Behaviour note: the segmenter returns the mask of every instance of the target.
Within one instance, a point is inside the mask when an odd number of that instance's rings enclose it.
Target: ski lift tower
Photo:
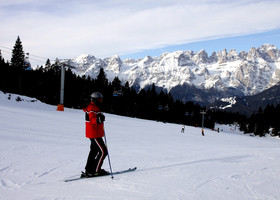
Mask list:
[[[64,111],[64,92],[65,76],[65,67],[72,68],[76,68],[72,66],[64,63],[60,63],[58,59],[56,59],[56,65],[60,67],[61,67],[61,80],[60,95],[60,101],[57,107],[57,111]]]
[[[206,113],[206,111],[201,111],[200,114],[202,114],[202,128],[204,128],[204,116]]]

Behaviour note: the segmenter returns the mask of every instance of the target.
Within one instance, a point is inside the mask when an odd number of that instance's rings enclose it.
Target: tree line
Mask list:
[[[94,79],[85,76],[81,77],[76,75],[68,68],[65,73],[64,106],[67,107],[81,109],[89,102],[91,93],[97,91],[102,93],[104,97],[103,106],[103,111],[109,113],[126,116],[172,123],[182,124],[202,127],[202,116],[201,112],[207,109],[193,102],[183,102],[179,100],[174,100],[171,94],[162,90],[158,91],[154,84],[137,92],[134,88],[129,86],[128,81],[123,85],[117,76],[111,83],[107,78],[104,69],[100,68],[98,76]],[[11,63],[5,61],[0,52],[0,91],[24,95],[36,98],[43,102],[53,105],[58,105],[60,96],[60,79],[61,69],[59,65],[52,64],[47,60],[44,69],[43,66],[32,71],[24,61],[24,54],[22,45],[19,36],[13,49]],[[274,135],[279,135],[280,128],[277,122],[277,117],[280,113],[280,104],[276,107],[269,105],[264,110],[260,109],[258,113],[254,114],[249,118],[238,113],[232,113],[219,110],[208,110],[205,116],[204,127],[210,128],[214,128],[215,123],[228,124],[238,123],[242,131],[262,136],[271,129]]]

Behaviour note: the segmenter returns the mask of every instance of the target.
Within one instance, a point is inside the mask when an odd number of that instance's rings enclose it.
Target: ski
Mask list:
[[[104,175],[89,177],[82,177],[74,178],[66,179],[65,182],[70,182],[79,180],[84,179],[96,178],[98,177],[109,176],[112,174],[108,174]],[[113,171],[112,175],[116,175],[126,173],[135,171],[137,168],[138,167],[133,167],[135,168],[130,168],[125,170],[114,172]]]

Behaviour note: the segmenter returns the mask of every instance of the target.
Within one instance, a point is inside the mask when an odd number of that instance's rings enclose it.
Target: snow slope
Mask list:
[[[16,102],[14,94],[8,101],[8,95],[0,92],[0,198],[8,200],[15,199],[51,199],[97,199],[136,200],[157,199],[218,200],[231,199],[254,200],[258,199],[267,200],[279,199],[280,193],[280,143],[279,139],[251,137],[239,134],[227,133],[225,127],[223,132],[218,133],[206,129],[204,138],[199,128],[185,127],[185,133],[180,133],[181,125],[167,124],[106,114],[106,132],[113,170],[115,171],[137,166],[138,171],[117,176],[112,180],[109,176],[66,183],[64,179],[77,176],[84,167],[89,149],[89,140],[84,137],[84,114],[81,110],[67,109],[63,112],[56,111],[56,107],[47,105],[38,101],[34,102],[29,97],[21,97],[25,101]],[[107,158],[104,163],[104,169],[109,170]]]

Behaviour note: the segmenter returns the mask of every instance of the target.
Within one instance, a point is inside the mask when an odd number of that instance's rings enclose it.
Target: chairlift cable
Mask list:
[[[48,58],[32,54],[29,53],[29,59],[32,60],[43,62],[44,62],[48,59],[50,58]],[[12,50],[10,51],[9,51],[1,49],[1,51],[8,53],[12,53],[12,51],[14,49],[0,45],[1,48]],[[49,61],[56,61],[53,59],[51,60]],[[37,58],[32,58],[32,57],[36,57]]]

